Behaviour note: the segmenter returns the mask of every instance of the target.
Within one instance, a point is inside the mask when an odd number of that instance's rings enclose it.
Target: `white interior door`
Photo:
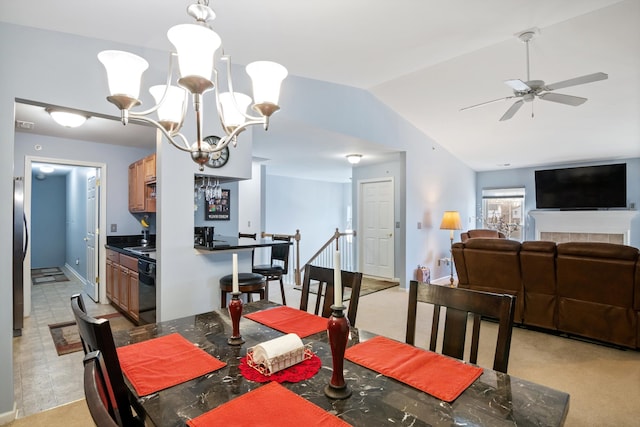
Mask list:
[[[386,179],[364,181],[359,184],[359,211],[360,255],[360,262],[363,274],[391,279],[394,277],[394,190],[393,179]]]
[[[86,240],[86,254],[87,276],[85,284],[85,291],[90,298],[97,302],[99,298],[98,275],[98,252],[97,247],[98,230],[97,226],[98,222],[98,199],[97,194],[98,190],[97,183],[97,178],[95,175],[89,177],[87,181],[87,193],[86,220],[87,228],[85,242]]]

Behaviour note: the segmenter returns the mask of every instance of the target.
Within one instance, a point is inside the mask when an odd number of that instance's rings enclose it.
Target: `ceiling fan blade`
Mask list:
[[[526,92],[531,90],[531,86],[530,88],[526,83],[521,80],[517,79],[512,79],[514,80],[507,80],[503,82],[508,85],[510,87],[515,91],[520,92]]]
[[[545,86],[547,90],[554,90],[567,87],[584,84],[607,79],[608,75],[602,72],[595,73],[574,78]]]
[[[465,107],[460,109],[460,111],[462,111],[472,109],[483,106],[493,103],[506,100],[509,99],[516,97],[514,96],[507,96],[509,97],[504,97],[497,99],[477,104]]]
[[[521,108],[524,103],[523,99],[516,101],[505,113],[499,120],[500,121],[505,121],[513,117],[517,111]]]
[[[539,98],[544,100],[563,104],[573,106],[578,106],[582,104],[587,101],[587,98],[578,97],[569,95],[553,93],[545,93],[540,95],[539,94]]]

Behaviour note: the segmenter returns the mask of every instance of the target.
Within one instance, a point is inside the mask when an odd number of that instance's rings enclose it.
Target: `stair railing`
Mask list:
[[[355,271],[355,263],[353,239],[356,235],[356,230],[348,230],[342,233],[336,228],[335,232],[307,262],[298,270],[296,280],[296,286],[301,286],[300,273],[309,264],[322,267],[330,268],[334,268],[334,252],[336,248],[340,250],[341,256],[341,269],[347,271]]]

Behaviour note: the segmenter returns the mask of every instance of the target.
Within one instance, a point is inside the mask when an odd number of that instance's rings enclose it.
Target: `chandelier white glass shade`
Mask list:
[[[147,61],[131,53],[111,50],[100,52],[97,57],[106,69],[110,94],[107,99],[121,110],[121,122],[126,125],[130,119],[154,124],[161,131],[171,144],[180,150],[190,152],[193,160],[203,169],[211,154],[222,150],[231,143],[237,144],[237,135],[249,126],[261,124],[267,131],[270,116],[279,109],[278,103],[281,84],[287,74],[286,68],[274,62],[259,61],[248,64],[246,70],[252,80],[254,98],[233,90],[230,57],[222,54],[220,60],[226,61],[228,92],[221,93],[218,83],[218,71],[215,66],[216,53],[221,44],[221,39],[206,23],[216,17],[208,5],[208,0],[200,0],[187,8],[187,13],[196,20],[197,24],[181,24],[170,28],[166,34],[176,51],[171,53],[167,84],[150,87],[150,91],[156,103],[151,109],[140,112],[131,111],[133,107],[140,105],[139,97],[142,74],[148,67]],[[203,93],[214,89],[217,112],[225,134],[215,145],[203,140]],[[191,144],[181,132],[186,112],[189,92],[191,96],[196,119],[196,141]],[[177,57],[179,74],[177,78],[177,86],[172,85],[173,79],[174,57]],[[249,115],[247,111],[250,104],[258,116]],[[147,117],[157,112],[158,120]]]

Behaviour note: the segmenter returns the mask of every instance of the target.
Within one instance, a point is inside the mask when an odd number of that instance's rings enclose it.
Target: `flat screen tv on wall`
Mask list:
[[[626,169],[626,163],[616,164],[544,170],[535,170],[536,209],[563,209],[567,210],[617,208],[623,208],[627,206]]]

